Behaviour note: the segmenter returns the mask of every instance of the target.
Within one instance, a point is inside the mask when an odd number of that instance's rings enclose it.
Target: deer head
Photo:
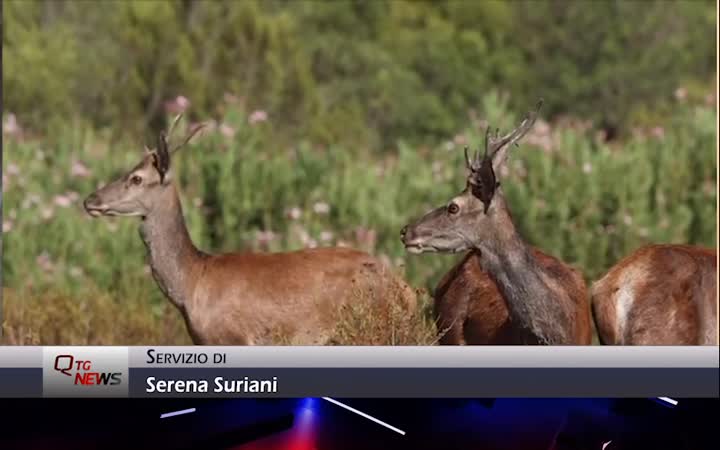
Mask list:
[[[497,174],[506,162],[509,148],[517,143],[533,126],[542,103],[540,99],[534,111],[530,112],[517,128],[503,136],[499,136],[499,129],[492,135],[488,126],[485,136],[485,149],[482,155],[477,150],[472,159],[465,148],[466,165],[469,171],[465,189],[453,198],[445,205],[430,212],[415,222],[403,228],[401,232],[402,240],[407,250],[412,253],[435,252],[460,252],[468,250],[492,239],[502,230],[503,222],[508,219],[504,197],[497,178]]]
[[[151,150],[145,147],[145,154],[140,162],[124,175],[99,189],[87,197],[83,204],[86,211],[93,217],[108,216],[147,216],[158,202],[161,195],[171,184],[170,164],[172,155],[186,144],[203,126],[196,127],[185,137],[181,143],[170,149],[168,143],[168,139],[182,115],[178,115],[173,122],[167,135],[163,131],[158,134],[156,149]]]

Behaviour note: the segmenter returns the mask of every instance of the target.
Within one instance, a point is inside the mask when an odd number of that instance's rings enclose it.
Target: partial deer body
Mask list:
[[[435,296],[440,332],[446,332],[445,343],[459,343],[461,333],[466,343],[589,344],[591,340],[590,307],[584,282],[577,271],[557,260],[533,249],[521,238],[514,224],[500,184],[496,179],[496,174],[505,162],[509,148],[527,133],[534,123],[537,114],[536,110],[515,130],[504,136],[486,134],[485,156],[476,155],[473,161],[466,155],[469,174],[465,190],[455,197],[446,205],[432,211],[402,231],[402,239],[407,250],[414,253],[431,252],[459,252],[474,250],[440,284]],[[454,328],[460,320],[464,321],[461,328]]]
[[[470,251],[440,281],[434,292],[434,310],[440,337],[440,345],[516,345],[536,343],[537,339],[520,327],[513,324],[507,304],[498,286],[490,274],[482,268],[480,255],[474,251]],[[556,272],[564,281],[569,288],[576,291],[571,298],[581,300],[587,298],[586,285],[580,272],[536,248],[532,248],[533,255],[544,270]],[[591,344],[590,316],[582,304],[573,309],[574,335],[578,344]]]
[[[601,279],[593,284],[591,289],[593,313],[600,340],[605,344],[614,345],[717,345],[717,311],[718,307],[717,288],[717,250],[683,245],[650,245],[641,248],[622,260],[608,271]]]
[[[324,248],[272,254],[237,253],[212,255],[199,251],[194,245],[186,228],[179,196],[169,171],[170,155],[165,137],[161,134],[157,149],[148,152],[140,163],[126,175],[100,189],[85,200],[85,208],[93,217],[119,215],[143,217],[139,232],[147,248],[153,276],[163,293],[181,311],[194,344],[249,345],[281,343],[310,345],[327,343],[331,338],[342,306],[350,302],[382,302],[397,301],[409,310],[415,308],[415,293],[378,260],[363,252],[342,248]]]

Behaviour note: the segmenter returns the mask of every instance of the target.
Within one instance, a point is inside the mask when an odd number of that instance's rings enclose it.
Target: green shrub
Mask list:
[[[189,229],[196,244],[208,251],[254,250],[283,251],[311,245],[334,245],[341,243],[367,250],[405,268],[407,278],[413,287],[430,289],[458,258],[450,255],[406,255],[398,236],[402,226],[429,209],[442,204],[464,187],[464,165],[461,145],[450,143],[428,149],[401,143],[394,152],[379,157],[341,146],[318,148],[306,143],[291,147],[273,146],[275,126],[270,120],[249,126],[245,110],[227,104],[224,123],[235,130],[233,138],[216,131],[200,136],[174,160]],[[715,126],[717,118],[715,109],[691,104],[676,104],[676,116],[657,137],[645,133],[609,147],[578,127],[560,126],[548,129],[541,122],[511,156],[510,173],[502,180],[513,215],[524,237],[531,243],[581,268],[589,281],[644,243],[655,242],[716,245],[716,179]],[[5,136],[3,158],[3,249],[2,262],[4,285],[15,292],[15,301],[35,305],[39,298],[85,298],[102,295],[102,311],[110,311],[107,301],[119,305],[148,305],[141,311],[161,321],[168,314],[179,321],[179,314],[167,308],[145,265],[145,249],[137,234],[137,219],[91,219],[81,209],[82,198],[137,162],[142,150],[138,139],[109,144],[106,135],[69,127],[62,133],[39,140]],[[488,94],[483,103],[484,115],[505,129],[515,123],[501,97]],[[481,142],[482,131],[474,128],[463,134],[474,146]]]

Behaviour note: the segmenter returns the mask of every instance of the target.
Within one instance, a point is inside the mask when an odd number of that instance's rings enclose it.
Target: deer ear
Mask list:
[[[170,167],[170,156],[168,149],[167,140],[164,132],[160,132],[158,138],[157,147],[153,155],[153,164],[160,176],[161,184],[165,182],[165,177]]]
[[[494,196],[496,189],[499,185],[496,178],[492,161],[486,153],[478,169],[472,173],[471,188],[472,194],[482,202],[484,206],[484,213],[487,214],[491,202]]]

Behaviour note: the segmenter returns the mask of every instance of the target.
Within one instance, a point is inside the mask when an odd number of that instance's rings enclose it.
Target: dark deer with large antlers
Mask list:
[[[717,312],[718,308],[717,285],[717,250],[686,245],[649,245],[639,249],[615,265],[599,280],[592,285],[592,304],[595,321],[601,342],[610,345],[718,345]]]
[[[532,128],[542,102],[515,130],[504,136],[491,135],[489,127],[485,136],[485,153],[481,156],[478,151],[472,159],[465,153],[469,173],[466,188],[446,205],[436,209],[402,230],[402,240],[407,250],[414,253],[472,251],[440,281],[435,293],[435,310],[441,334],[441,344],[591,344],[590,308],[585,284],[580,272],[526,244],[515,227],[496,174],[506,162],[509,150]]]
[[[344,248],[323,248],[271,254],[236,253],[211,255],[197,249],[191,240],[184,221],[180,200],[170,168],[172,154],[190,140],[192,133],[179,145],[170,150],[165,134],[160,133],[156,149],[147,151],[141,162],[126,174],[90,195],[83,204],[90,216],[138,216],[142,218],[140,233],[147,248],[153,276],[163,293],[181,311],[194,344],[231,345],[272,344],[280,337],[285,344],[323,344],[331,340],[342,305],[354,301],[385,302],[396,301],[409,310],[415,307],[415,293],[378,260],[363,252]]]

